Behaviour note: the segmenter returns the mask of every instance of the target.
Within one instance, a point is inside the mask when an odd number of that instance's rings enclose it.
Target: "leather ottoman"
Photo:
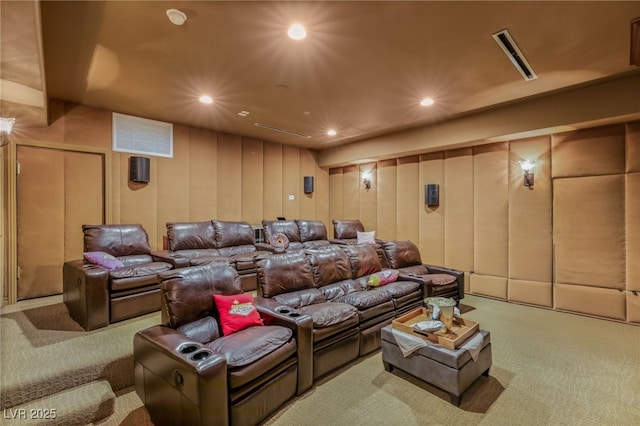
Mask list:
[[[412,375],[449,393],[452,404],[459,406],[462,393],[472,385],[481,375],[488,376],[492,361],[492,356],[490,338],[490,332],[483,330],[478,331],[482,338],[476,360],[472,359],[471,352],[462,346],[455,351],[436,344],[431,344],[420,348],[405,357],[394,336],[391,324],[390,325],[382,328],[382,341],[381,345],[383,365],[386,371],[391,371],[395,367]]]

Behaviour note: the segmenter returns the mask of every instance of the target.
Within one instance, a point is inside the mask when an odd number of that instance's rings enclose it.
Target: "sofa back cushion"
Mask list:
[[[345,280],[351,279],[352,274],[350,261],[345,252],[339,246],[333,245],[310,249],[305,250],[312,268],[313,279],[317,287],[321,287]]]
[[[201,222],[170,222],[166,224],[167,232],[167,247],[169,251],[208,249],[214,249],[216,246],[215,232],[212,221],[203,221]]]
[[[351,266],[352,278],[355,279],[377,272],[381,270],[381,263],[375,248],[371,245],[340,245],[339,247],[347,254]]]
[[[422,262],[419,250],[415,244],[407,239],[402,241],[383,241],[382,246],[390,268],[395,269],[422,264]]]
[[[176,269],[160,273],[159,277],[161,281],[162,323],[173,328],[177,328],[189,323],[215,314],[213,294],[231,295],[242,293],[242,287],[240,278],[237,272],[229,262],[220,260],[197,266]]]
[[[300,238],[303,243],[306,242],[320,240],[328,240],[326,227],[322,221],[314,220],[295,220],[298,227]]]
[[[362,223],[358,219],[352,220],[343,220],[333,219],[332,222],[334,226],[334,238],[339,239],[357,239],[357,231],[364,232],[364,227]]]
[[[260,289],[260,294],[264,297],[273,297],[279,294],[306,289],[315,288],[315,286],[309,261],[303,251],[293,251],[284,253],[271,255],[257,258],[256,263],[258,282]]]
[[[141,224],[123,224],[121,225],[82,225],[84,236],[84,252],[102,251],[116,257],[149,254],[151,250],[149,245],[148,236]]]
[[[216,246],[219,249],[226,247],[243,246],[247,245],[254,246],[255,240],[253,227],[247,222],[241,221],[242,222],[224,221],[214,220],[212,222],[215,230]]]
[[[299,231],[298,226],[294,220],[285,220],[283,221],[279,220],[275,221],[267,220],[263,220],[262,223],[263,224],[264,240],[268,242],[271,241],[272,236],[277,233],[281,233],[285,234],[289,241],[290,245],[295,242],[300,243],[301,241],[300,235]]]

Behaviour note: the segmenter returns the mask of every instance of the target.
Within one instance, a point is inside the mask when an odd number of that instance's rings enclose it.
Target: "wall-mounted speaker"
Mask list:
[[[312,176],[305,176],[304,179],[304,193],[307,194],[313,193],[314,189],[314,177]]]
[[[130,157],[129,172],[129,180],[133,182],[144,183],[148,183],[150,180],[150,159],[146,157],[141,157],[134,156]]]
[[[439,184],[426,184],[425,187],[425,204],[428,206],[439,206]]]

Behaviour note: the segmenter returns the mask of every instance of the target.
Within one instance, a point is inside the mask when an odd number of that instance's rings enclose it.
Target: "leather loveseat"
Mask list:
[[[418,247],[412,241],[407,240],[403,241],[386,241],[381,244],[390,267],[397,270],[402,274],[410,277],[410,279],[417,279],[424,283],[425,297],[445,297],[452,298],[458,302],[464,298],[464,272],[459,270],[437,266],[423,264]]]
[[[313,377],[316,379],[346,364],[360,356],[371,352],[380,347],[380,329],[391,322],[397,314],[421,305],[423,293],[421,283],[400,277],[396,282],[373,288],[368,286],[369,276],[382,270],[374,247],[367,245],[344,246],[328,245],[328,246],[276,254],[257,259],[258,285],[258,296],[257,303],[275,309],[286,309],[311,317],[313,321]]]
[[[278,253],[286,251],[301,250],[305,248],[310,248],[329,245],[326,227],[322,221],[316,220],[262,220],[263,227],[264,243],[256,244],[260,249]],[[273,241],[279,234],[286,236],[286,243],[282,247]]]
[[[153,253],[159,257],[163,258],[168,262],[172,262],[176,268],[198,265],[217,259],[229,259],[240,275],[244,292],[256,290],[257,285],[254,259],[261,254],[267,254],[271,252],[258,250],[255,244],[253,227],[247,222],[212,220],[211,221],[189,222],[170,222],[166,224],[167,232],[167,250]]]
[[[172,269],[172,264],[154,256],[151,252],[147,234],[141,224],[119,224],[117,225],[83,225],[84,253],[100,253],[104,256],[115,257],[112,261],[120,264],[109,269],[83,259],[68,261],[63,264],[63,299],[71,317],[88,331],[106,326],[112,323],[155,311],[160,310],[160,294],[158,273]]]
[[[162,324],[138,332],[134,337],[134,371],[136,392],[149,412],[153,423],[157,425],[257,425],[294,396],[308,390],[312,383],[311,368],[311,320],[308,316],[277,312],[263,306],[256,306],[265,326],[255,325],[222,335],[224,329],[213,295],[238,295],[242,293],[240,278],[237,272],[228,261],[215,260],[205,264],[177,269],[160,274],[162,297]]]

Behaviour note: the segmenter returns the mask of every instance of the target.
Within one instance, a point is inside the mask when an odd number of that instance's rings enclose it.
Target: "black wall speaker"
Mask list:
[[[428,206],[439,206],[439,184],[426,184],[425,187],[425,204]]]
[[[135,182],[144,183],[148,183],[150,180],[150,159],[146,157],[139,157],[134,156],[130,157],[129,172],[129,180]]]
[[[304,179],[304,193],[306,194],[313,193],[314,189],[314,177],[312,176],[305,176]]]

